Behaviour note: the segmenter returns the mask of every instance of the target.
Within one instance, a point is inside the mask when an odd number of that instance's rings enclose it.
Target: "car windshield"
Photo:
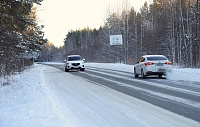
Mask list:
[[[68,61],[72,61],[81,60],[81,57],[79,56],[75,56],[73,57],[68,57]]]
[[[168,60],[166,57],[162,56],[150,56],[152,57],[147,57],[148,62],[149,61],[153,61],[164,60]]]

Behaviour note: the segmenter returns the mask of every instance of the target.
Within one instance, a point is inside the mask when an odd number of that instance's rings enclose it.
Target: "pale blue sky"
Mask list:
[[[125,6],[125,4],[124,6],[125,1],[128,1],[128,6],[133,7],[137,10],[142,6],[145,1],[150,2],[151,0],[55,0],[44,0],[41,6],[38,7],[38,23],[41,24],[45,25],[45,37],[49,39],[55,46],[61,46],[64,44],[63,41],[68,31],[71,30],[81,29],[86,27],[93,28],[98,28],[102,25],[109,14],[109,10],[112,11],[110,12],[119,10]],[[110,5],[110,9],[108,9],[109,7]]]

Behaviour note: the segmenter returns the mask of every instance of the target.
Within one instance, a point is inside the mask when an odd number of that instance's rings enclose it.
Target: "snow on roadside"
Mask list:
[[[133,65],[129,65],[117,63],[116,64],[112,63],[85,63],[86,68],[87,70],[87,66],[89,66],[103,68],[115,70],[124,71],[133,73]]]
[[[0,127],[51,127],[55,127],[59,126],[60,127],[64,126],[65,121],[62,116],[60,112],[51,101],[45,88],[45,86],[43,86],[44,82],[44,77],[42,77],[42,70],[41,66],[39,66],[35,65],[35,66],[18,75],[16,75],[12,76],[13,80],[10,85],[6,86],[0,86]]]
[[[178,68],[180,69],[174,68],[171,74],[170,72],[169,75],[166,77],[170,80],[180,80],[187,81],[200,82],[200,69],[184,68]]]

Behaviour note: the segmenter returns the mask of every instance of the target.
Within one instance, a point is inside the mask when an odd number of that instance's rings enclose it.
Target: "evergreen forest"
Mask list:
[[[200,68],[200,0],[155,0],[149,5],[146,1],[138,12],[133,7],[129,7],[128,2],[124,2],[122,9],[111,11],[112,9],[108,8],[106,19],[103,26],[101,26],[97,29],[92,29],[88,26],[82,29],[66,31],[66,37],[63,39],[64,47],[56,47],[50,42],[44,38],[43,25],[37,25],[36,5],[41,5],[43,0],[0,0],[0,75],[5,77],[14,73],[23,71],[27,67],[31,65],[36,61],[63,61],[67,55],[75,54],[79,54],[86,59],[86,62],[113,63],[117,63],[132,64],[138,60],[142,55],[153,54],[162,54],[168,57],[172,62],[174,66],[196,68]],[[123,41],[123,45],[110,45],[110,35],[122,35]],[[40,57],[33,58],[34,53],[35,55]]]
[[[9,75],[13,74],[15,72],[21,72],[27,67],[33,64],[33,61],[34,63],[33,57],[27,57],[29,56],[25,54],[28,54],[39,53],[41,49],[41,45],[47,41],[44,37],[44,33],[42,31],[43,26],[39,26],[36,22],[36,8],[33,6],[41,4],[42,0],[0,0],[0,76],[6,77]]]
[[[109,14],[109,15],[106,19],[105,24],[98,29],[90,29],[89,27],[79,30],[72,30],[68,32],[64,41],[64,49],[65,55],[74,54],[80,54],[89,62],[106,62],[132,64],[138,60],[140,56],[148,54],[162,54],[168,57],[172,61],[173,65],[183,67],[200,68],[200,0],[154,0],[149,6],[146,1],[139,11],[135,11],[133,7],[129,9],[127,7],[126,2],[124,7],[121,11],[117,11]],[[109,35],[122,35],[123,39],[123,45],[117,46],[111,46],[109,42]]]

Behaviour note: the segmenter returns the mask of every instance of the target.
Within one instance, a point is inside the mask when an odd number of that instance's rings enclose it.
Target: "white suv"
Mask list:
[[[134,68],[134,75],[136,78],[140,75],[143,77],[141,78],[146,78],[146,76],[153,75],[159,75],[157,76],[161,78],[164,75],[166,75],[166,73],[172,71],[172,62],[169,61],[168,58],[163,55],[145,55],[141,57],[140,57],[139,61],[135,63]]]
[[[68,72],[69,70],[80,69],[80,71],[85,71],[84,60],[86,59],[82,59],[80,55],[69,55],[65,61],[65,72]]]

